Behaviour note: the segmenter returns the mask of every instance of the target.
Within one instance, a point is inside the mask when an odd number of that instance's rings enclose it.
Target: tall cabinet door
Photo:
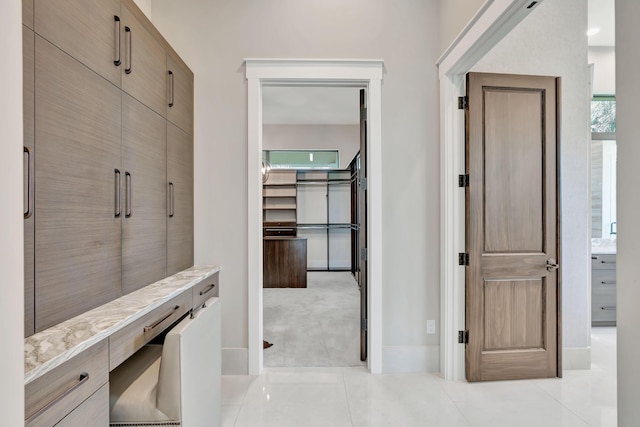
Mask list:
[[[168,100],[167,119],[187,133],[193,135],[193,118],[194,108],[193,104],[194,84],[193,74],[182,62],[171,54],[167,54],[168,84]]]
[[[122,4],[123,40],[123,61],[124,73],[122,77],[122,89],[126,92],[164,117],[166,116],[167,102],[167,83],[166,53],[164,49],[130,9]]]
[[[167,121],[167,172],[168,188],[167,243],[167,274],[172,275],[193,265],[194,252],[193,247],[194,226],[193,209],[193,138],[171,123]]]
[[[123,184],[122,269],[122,289],[125,294],[164,278],[166,267],[166,154],[166,123],[165,119],[128,95],[122,94]]]
[[[34,226],[35,221],[34,202],[34,187],[35,143],[34,134],[35,130],[33,113],[34,109],[34,88],[35,82],[34,59],[35,37],[34,32],[23,26],[23,93],[24,162],[23,166],[24,174],[24,267],[24,278],[25,286],[24,299],[25,321],[24,330],[25,336],[33,335],[34,331]]]
[[[116,172],[120,168],[121,148],[121,93],[119,89],[40,37],[36,35],[35,124],[39,158],[48,160],[39,162],[36,169],[35,276],[35,328],[37,332],[121,296],[121,222],[118,213],[122,211],[119,194],[122,175]]]

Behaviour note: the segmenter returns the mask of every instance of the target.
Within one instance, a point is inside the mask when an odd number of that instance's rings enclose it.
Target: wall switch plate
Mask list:
[[[436,332],[436,327],[435,320],[427,320],[427,334],[435,334]]]

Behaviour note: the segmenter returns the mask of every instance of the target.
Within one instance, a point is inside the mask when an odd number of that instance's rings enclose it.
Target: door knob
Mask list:
[[[546,269],[549,271],[554,271],[558,269],[559,267],[558,263],[557,263],[556,259],[552,258],[551,258],[546,261]]]

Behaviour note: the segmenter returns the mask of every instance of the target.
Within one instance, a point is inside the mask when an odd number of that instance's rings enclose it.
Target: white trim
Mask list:
[[[383,60],[327,60],[305,59],[245,59],[246,75],[248,82],[248,269],[248,369],[250,375],[259,375],[263,369],[262,336],[263,327],[262,296],[262,211],[261,201],[262,187],[260,172],[262,145],[262,86],[270,84],[334,84],[357,83],[368,89],[368,164],[369,168],[368,199],[368,223],[369,259],[367,276],[369,280],[368,311],[368,368],[373,373],[382,373],[382,160],[382,141],[381,84],[384,71]]]
[[[441,265],[441,322],[442,328],[441,371],[445,379],[451,380],[464,378],[465,355],[464,348],[457,340],[457,331],[464,329],[465,296],[464,271],[457,263],[457,253],[465,251],[464,229],[465,207],[464,197],[457,185],[457,175],[464,173],[464,114],[457,110],[457,97],[464,94],[464,75],[526,16],[536,8],[526,9],[533,0],[488,0],[438,61],[440,81],[441,111],[441,245],[442,260]]]

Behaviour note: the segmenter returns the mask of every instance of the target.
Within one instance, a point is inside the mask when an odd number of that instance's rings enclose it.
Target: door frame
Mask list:
[[[262,236],[262,183],[261,172],[262,150],[262,87],[266,85],[324,85],[328,86],[361,85],[367,89],[368,97],[367,123],[368,143],[368,239],[369,243],[368,260],[369,293],[368,298],[368,368],[371,373],[382,373],[382,157],[382,125],[381,88],[384,71],[384,60],[278,59],[244,59],[247,84],[248,132],[247,162],[248,216],[248,369],[249,375],[259,375],[263,368],[263,259]]]
[[[543,1],[519,0],[487,0],[436,63],[439,68],[440,92],[440,158],[441,190],[440,194],[441,224],[440,244],[442,257],[440,270],[441,288],[441,317],[440,370],[446,380],[459,380],[465,378],[465,347],[457,341],[458,331],[465,329],[465,268],[458,265],[458,252],[465,252],[465,193],[458,188],[458,175],[465,172],[465,112],[458,109],[458,97],[465,95],[465,74]]]

